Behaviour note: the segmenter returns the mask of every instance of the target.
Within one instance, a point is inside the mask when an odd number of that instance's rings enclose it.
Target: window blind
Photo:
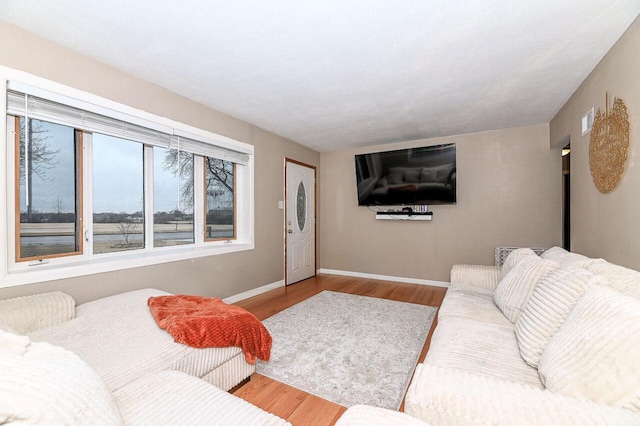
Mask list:
[[[249,163],[251,150],[237,147],[223,140],[199,140],[199,136],[176,130],[171,127],[166,126],[96,105],[47,92],[43,90],[15,82],[8,82],[7,99],[7,113],[41,120],[64,125],[87,131],[118,137],[160,147],[178,149],[201,155],[225,160],[244,165]]]
[[[208,143],[181,136],[174,136],[172,139],[171,148],[192,153],[224,160],[239,164],[247,165],[249,161],[249,155],[241,152],[235,151]]]
[[[59,124],[79,129],[122,138],[165,148],[169,148],[171,135],[166,133],[144,127],[77,108],[27,94],[8,90],[7,95],[7,114],[17,115]]]

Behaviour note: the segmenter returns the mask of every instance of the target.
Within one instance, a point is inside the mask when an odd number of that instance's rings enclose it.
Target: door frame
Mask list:
[[[313,188],[314,190],[314,207],[313,211],[314,235],[314,272],[312,276],[314,278],[317,274],[317,258],[318,254],[317,247],[317,211],[318,205],[317,200],[318,196],[317,191],[317,167],[300,161],[285,157],[284,166],[284,212],[285,210],[283,226],[284,244],[284,283],[286,288],[287,284],[287,278],[288,270],[287,265],[288,259],[287,254],[288,232],[287,234],[288,213],[287,202],[288,198],[287,187],[287,164],[289,163],[296,164],[303,167],[309,168],[313,170],[314,182]]]
[[[562,156],[562,247],[570,252],[571,249],[571,178],[570,174],[571,164],[571,144],[569,143],[562,148],[563,155]],[[566,154],[563,153],[567,150]]]

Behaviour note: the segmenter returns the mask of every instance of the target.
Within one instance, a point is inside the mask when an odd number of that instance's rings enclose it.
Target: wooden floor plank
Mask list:
[[[337,404],[331,403],[317,396],[309,394],[291,416],[286,419],[294,425],[313,425],[322,426],[334,424],[346,408]]]
[[[353,294],[439,307],[446,292],[446,288],[340,276],[322,274],[304,281],[272,291],[235,303],[251,312],[258,318],[263,320],[289,307],[325,290],[336,291]],[[294,425],[316,425],[320,426],[333,425],[347,408],[256,373],[249,382],[234,391],[235,395],[287,420]],[[424,361],[436,321],[433,324],[418,361]],[[404,400],[401,409],[403,410]]]

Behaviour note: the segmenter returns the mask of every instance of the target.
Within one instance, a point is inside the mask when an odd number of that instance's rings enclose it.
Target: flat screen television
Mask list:
[[[446,144],[356,155],[355,159],[358,199],[358,204],[362,206],[375,206],[456,204],[456,143]]]

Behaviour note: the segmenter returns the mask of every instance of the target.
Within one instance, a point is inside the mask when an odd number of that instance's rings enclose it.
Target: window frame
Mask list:
[[[193,203],[192,207],[193,225],[193,242],[178,245],[156,246],[155,231],[153,227],[155,224],[155,212],[154,210],[148,215],[145,211],[145,220],[151,220],[150,239],[152,241],[154,250],[161,250],[168,247],[183,246],[192,246],[197,243],[197,232],[195,208],[197,198],[195,191],[195,181],[192,189]],[[149,164],[148,172],[153,178],[149,185],[149,189],[145,188],[145,193],[151,193],[151,204],[155,211],[155,192],[155,181],[152,180],[155,179],[155,155],[154,151],[156,147],[145,146],[145,160],[147,155],[153,157],[146,163]],[[192,165],[193,179],[195,180],[196,163],[198,155],[191,153],[192,157],[193,167]],[[182,154],[178,149],[178,157]],[[145,175],[145,183],[148,181]],[[179,180],[181,179],[180,172],[179,173]]]
[[[76,195],[75,199],[76,207],[76,242],[78,249],[77,251],[39,256],[21,257],[21,214],[20,207],[21,203],[20,196],[20,139],[21,133],[20,116],[12,116],[8,115],[7,117],[13,117],[13,126],[15,135],[13,147],[14,151],[14,164],[15,172],[13,176],[14,181],[13,190],[15,194],[14,206],[15,222],[15,237],[14,258],[16,263],[37,261],[41,262],[56,258],[82,255],[84,239],[83,232],[84,223],[83,218],[84,207],[83,199],[83,132],[73,128],[74,138],[75,162],[75,186],[74,191]],[[28,131],[28,124],[25,118],[25,131]]]
[[[98,253],[95,252],[95,226],[94,216],[96,211],[93,211],[94,203],[94,188],[95,186],[93,165],[95,156],[95,143],[94,136],[96,132],[84,132],[87,136],[90,135],[91,156],[88,163],[91,167],[91,181],[90,190],[92,198],[92,204],[87,206],[91,211],[91,218],[90,222],[92,226],[92,230],[90,234],[91,238],[91,256],[102,256],[114,253],[134,252],[146,250],[149,243],[147,239],[147,229],[149,225],[153,226],[153,222],[149,223],[146,216],[148,207],[146,192],[148,184],[147,179],[151,179],[150,185],[153,186],[153,176],[149,177],[145,171],[149,167],[148,162],[151,161],[147,158],[146,151],[147,144],[122,138],[114,137],[106,135],[107,138],[118,139],[130,144],[139,144],[140,152],[140,159],[142,162],[142,200],[143,204],[142,209],[143,213],[142,232],[142,242],[143,246],[139,248],[109,251]]]
[[[3,99],[1,112],[5,119],[0,121],[0,134],[10,137],[9,133],[7,109],[7,83],[16,81],[47,92],[59,95],[61,99],[74,99],[144,122],[149,122],[168,127],[199,141],[228,149],[236,149],[249,154],[245,165],[234,163],[234,240],[228,238],[205,240],[205,218],[197,215],[206,205],[206,199],[199,200],[198,193],[204,193],[204,183],[194,178],[194,244],[159,247],[153,247],[153,174],[151,146],[143,144],[145,197],[145,248],[134,250],[93,255],[92,240],[93,231],[91,181],[92,170],[91,153],[92,133],[80,129],[80,154],[77,158],[79,174],[84,177],[77,182],[80,202],[77,213],[82,218],[78,246],[84,250],[78,253],[60,255],[29,261],[16,262],[17,249],[15,243],[19,244],[19,227],[15,226],[19,219],[15,214],[19,201],[14,193],[16,176],[20,169],[15,164],[15,143],[5,143],[6,149],[0,151],[0,161],[7,165],[5,173],[0,173],[0,205],[0,251],[4,253],[0,262],[0,288],[139,267],[255,249],[254,212],[254,149],[252,145],[133,108],[104,98],[0,65],[0,95]],[[194,175],[204,171],[202,154],[195,154],[194,159]]]
[[[207,205],[206,182],[207,177],[206,156],[203,160],[203,172],[202,177],[203,181],[203,199],[204,203],[203,208],[203,236],[205,242],[224,241],[232,241],[237,239],[236,222],[237,222],[236,207],[237,186],[236,185],[236,174],[237,164],[233,163],[233,227],[233,237],[207,238],[207,223],[206,219],[207,215]]]

